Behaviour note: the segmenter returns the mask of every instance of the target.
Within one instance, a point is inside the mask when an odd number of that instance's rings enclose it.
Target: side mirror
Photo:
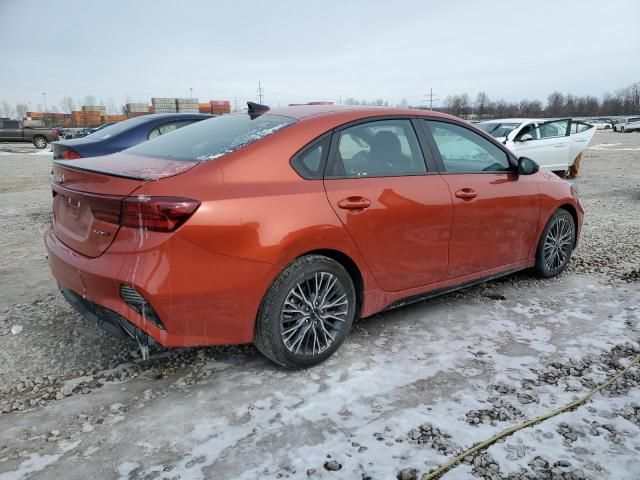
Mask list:
[[[522,135],[518,140],[518,141],[522,141],[521,142],[533,140],[533,136],[532,135],[527,133],[527,134]]]
[[[535,161],[527,157],[520,157],[518,160],[518,173],[522,175],[529,175],[534,174],[538,172],[540,167]]]

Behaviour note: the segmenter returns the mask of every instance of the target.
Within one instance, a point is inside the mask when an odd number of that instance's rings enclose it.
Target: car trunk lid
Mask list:
[[[97,157],[68,161],[54,161],[51,182],[53,193],[53,226],[55,234],[63,243],[76,252],[89,257],[98,257],[111,245],[120,227],[118,220],[122,209],[123,201],[144,183],[181,173],[193,167],[197,163],[176,161],[117,154],[104,157]]]

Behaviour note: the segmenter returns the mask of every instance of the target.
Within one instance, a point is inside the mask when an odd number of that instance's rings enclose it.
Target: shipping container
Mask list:
[[[87,106],[82,106],[81,109],[83,111],[91,111],[106,112],[106,106],[100,105],[91,105]]]

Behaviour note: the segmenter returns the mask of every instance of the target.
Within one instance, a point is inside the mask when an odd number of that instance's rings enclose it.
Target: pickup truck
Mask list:
[[[22,122],[15,120],[0,120],[0,142],[30,142],[37,148],[42,149],[46,148],[49,142],[58,140],[59,136],[58,132],[54,129],[43,127],[23,127]]]

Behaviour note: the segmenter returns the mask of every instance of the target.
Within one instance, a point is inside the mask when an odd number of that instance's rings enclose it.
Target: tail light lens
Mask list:
[[[128,197],[123,200],[110,198],[106,196],[90,196],[89,205],[94,217],[99,220],[128,227],[139,229],[139,228],[161,232],[170,232],[174,231],[190,218],[200,205],[199,201],[190,198],[174,197],[150,197],[146,196]]]
[[[135,228],[145,228],[152,231],[171,232],[175,230],[185,222],[197,209],[200,205],[199,201],[188,198],[164,197],[152,197],[140,196],[138,197],[131,197],[124,199],[122,206],[122,213],[120,221],[120,225]]]
[[[68,148],[62,152],[62,159],[67,160],[72,160],[82,158],[82,157],[79,153],[72,149]]]

